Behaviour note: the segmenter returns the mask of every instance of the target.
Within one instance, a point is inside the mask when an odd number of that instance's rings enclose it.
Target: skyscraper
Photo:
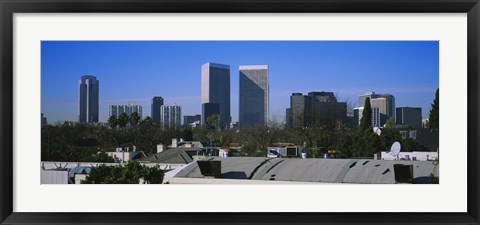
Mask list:
[[[289,125],[290,123],[292,127],[298,128],[296,127],[302,127],[306,126],[307,122],[309,119],[308,112],[310,112],[312,107],[311,106],[310,96],[305,96],[301,93],[292,93],[291,97],[290,98],[290,115],[287,117],[291,119],[292,120],[288,122]]]
[[[220,115],[219,103],[203,103],[202,106],[202,110],[201,123],[202,125],[206,124],[208,118],[214,115]]]
[[[368,92],[358,97],[358,107],[363,107],[365,102],[365,100],[368,96],[370,98],[370,102],[372,107],[377,107],[379,108],[380,116],[380,126],[383,126],[390,117],[393,117],[395,120],[395,110],[396,112],[395,103],[395,99],[393,95],[387,94],[377,94],[374,92]]]
[[[321,124],[324,125],[335,125],[339,122],[346,122],[347,108],[346,102],[338,102],[336,98],[332,92],[323,92],[309,92],[308,95],[302,95],[302,93],[293,93],[290,98],[290,108],[287,112],[287,119],[291,120],[285,123],[295,128]]]
[[[201,103],[215,103],[219,104],[220,118],[220,127],[223,129],[228,127],[231,121],[230,104],[230,65],[225,65],[213,63],[207,63],[201,66]],[[202,120],[204,119],[204,115],[202,115]]]
[[[164,103],[164,99],[162,97],[156,96],[152,98],[151,107],[151,117],[154,124],[160,124],[160,105],[161,107]]]
[[[422,109],[419,107],[399,107],[397,108],[396,109],[396,124],[401,125],[406,125],[410,126],[414,128],[421,128],[422,126]]]
[[[98,122],[99,116],[99,82],[95,76],[90,76],[86,75],[81,77],[79,81],[79,93],[78,122],[83,123],[93,123]]]
[[[268,72],[268,65],[251,65],[247,66],[239,66],[239,127],[256,126],[264,126],[268,122],[269,106],[269,95]]]

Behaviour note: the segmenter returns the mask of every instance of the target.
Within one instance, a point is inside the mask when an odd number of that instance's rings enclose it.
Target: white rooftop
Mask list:
[[[268,71],[268,65],[240,65],[239,68],[239,70],[256,70],[267,69]]]

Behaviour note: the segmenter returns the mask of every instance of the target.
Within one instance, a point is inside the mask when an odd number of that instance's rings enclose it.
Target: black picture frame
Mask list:
[[[1,14],[1,36],[0,47],[2,51],[0,63],[1,72],[0,81],[1,86],[0,95],[1,106],[0,135],[0,158],[1,162],[0,171],[0,221],[4,224],[230,224],[375,224],[479,224],[479,164],[480,160],[478,152],[479,126],[479,64],[479,20],[480,8],[478,0],[222,0],[86,0],[82,1],[52,0],[0,0]],[[468,138],[468,200],[467,213],[260,213],[256,212],[246,213],[98,213],[13,213],[13,129],[13,66],[13,13],[84,13],[82,12],[95,13],[156,13],[160,12],[179,13],[310,13],[318,12],[333,13],[447,13],[463,12],[468,14]]]

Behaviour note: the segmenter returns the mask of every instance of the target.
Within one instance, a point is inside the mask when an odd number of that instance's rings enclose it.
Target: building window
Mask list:
[[[403,140],[404,139],[407,137],[407,131],[400,131],[400,134]]]
[[[416,140],[416,136],[417,132],[416,130],[412,130],[411,132],[410,130],[409,136],[410,138]]]

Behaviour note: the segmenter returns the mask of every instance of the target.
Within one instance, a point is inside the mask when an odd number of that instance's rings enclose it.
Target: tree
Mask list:
[[[216,131],[220,129],[219,123],[220,119],[220,118],[218,114],[215,114],[210,116],[206,119],[206,123],[205,121],[208,130]]]
[[[142,178],[144,184],[163,184],[164,172],[158,166],[149,168],[140,164],[136,161],[130,161],[127,165],[121,166],[110,166],[102,165],[92,168],[86,179],[81,184],[139,184]]]
[[[372,127],[372,122],[371,124],[372,118],[372,113],[371,109],[370,98],[367,97],[365,100],[364,107],[362,114],[362,118],[361,120],[360,127],[364,130],[373,128]]]
[[[163,169],[162,171],[158,165],[157,166],[151,167],[146,170],[144,178],[144,183],[147,184],[162,184],[164,178],[164,174]]]
[[[118,119],[118,123],[119,125],[122,129],[126,127],[126,126],[129,121],[129,117],[126,113],[122,113],[122,115],[121,113]]]
[[[430,151],[428,148],[422,145],[415,140],[410,138],[406,138],[400,141],[402,151],[407,152],[417,151],[421,151],[425,152],[426,151]]]
[[[140,118],[138,112],[133,112],[130,116],[129,120],[130,124],[134,127],[136,127],[140,120]]]
[[[108,122],[109,126],[113,129],[118,125],[118,119],[114,116],[113,115],[109,117]]]
[[[140,122],[140,125],[150,126],[153,125],[153,121],[151,117],[147,116],[148,117],[144,117],[146,118]]]
[[[439,89],[437,88],[434,101],[433,102],[431,105],[431,107],[429,115],[428,127],[433,130],[438,130],[439,128]]]
[[[395,119],[394,117],[390,117],[386,122],[384,126],[386,128],[393,128],[395,124],[396,124]]]
[[[381,149],[384,151],[390,151],[390,149],[393,143],[397,141],[401,141],[402,140],[401,137],[397,131],[391,129],[385,128],[383,129],[382,129],[380,137],[381,145]]]

